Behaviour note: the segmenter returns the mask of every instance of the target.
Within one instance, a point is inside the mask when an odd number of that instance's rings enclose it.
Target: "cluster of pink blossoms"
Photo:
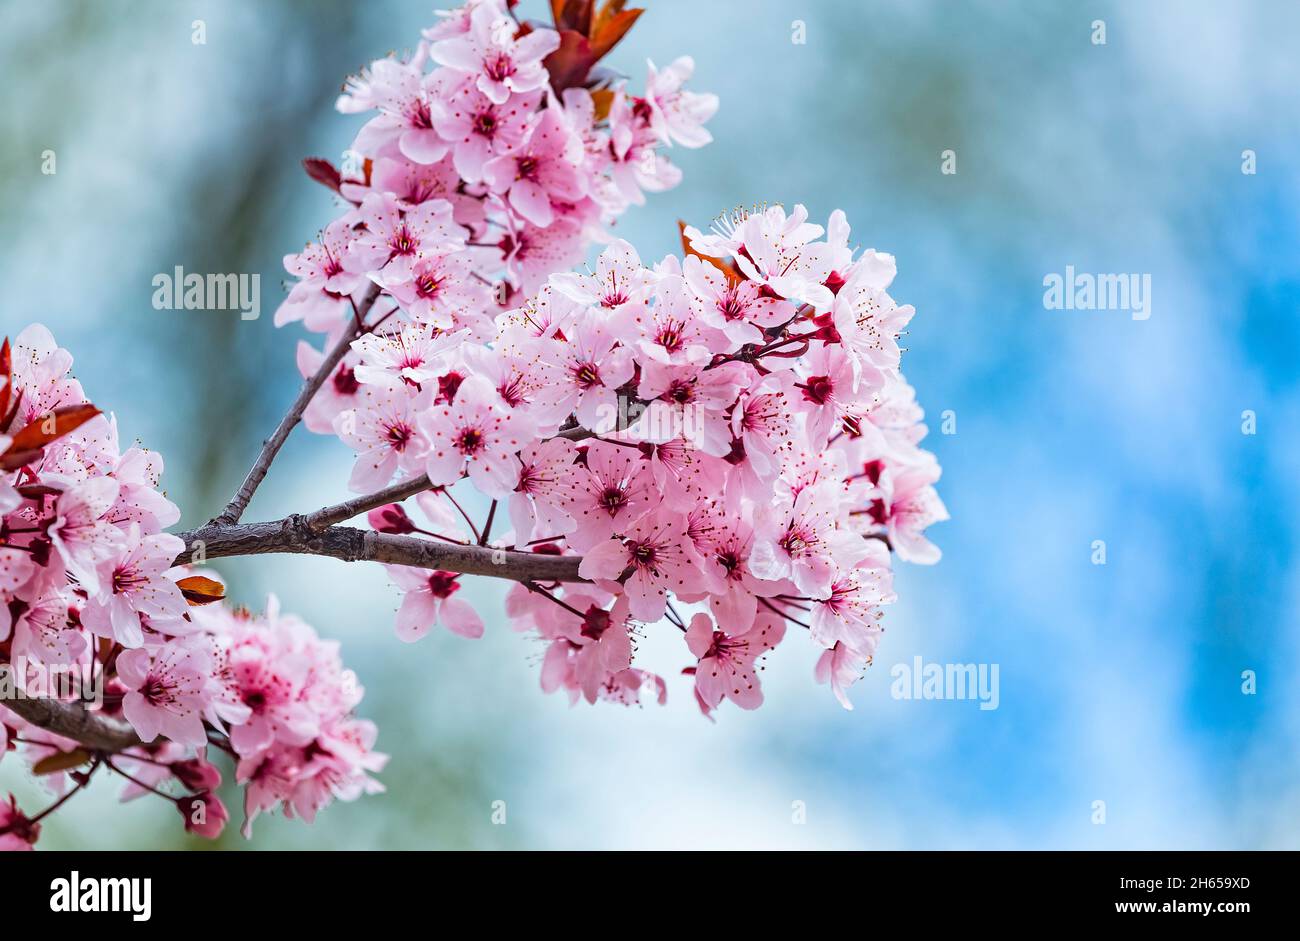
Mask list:
[[[559,33],[517,21],[504,3],[480,0],[428,31],[411,60],[384,59],[349,84],[339,106],[346,111],[377,110],[352,145],[367,167],[362,179],[312,172],[353,205],[308,250],[285,261],[299,279],[276,318],[356,340],[305,415],[311,429],[336,435],[356,453],[350,486],[361,494],[427,476],[420,524],[395,503],[370,513],[379,532],[581,558],[579,583],[522,583],[507,598],[510,618],[545,641],[542,687],[594,700],[637,701],[644,691],[663,701],[666,683],[633,665],[636,637],[664,618],[684,633],[697,701],[707,716],[726,698],[751,709],[763,700],[755,662],[798,624],[822,652],[815,671],[847,707],[846,688],[870,661],[879,635],[880,606],[893,602],[890,550],[916,563],[938,559],[923,531],[948,515],[934,489],[940,466],[918,443],[926,432],[912,390],[900,373],[898,338],[914,312],[886,293],[896,273],[892,256],[850,248],[848,221],[836,210],[826,229],[778,206],[726,216],[710,234],[684,228],[685,255],[645,266],[632,246],[602,228],[646,190],[663,190],[679,176],[659,151],[669,145],[702,146],[717,99],[684,90],[690,59],[650,72],[644,97],[632,97],[620,81],[563,87],[551,56],[561,45]],[[468,638],[484,632],[481,614],[457,596],[459,575],[389,566],[403,597],[396,621],[400,638],[416,640],[437,624]],[[483,527],[475,526],[455,496],[466,485],[494,501]],[[568,272],[592,240],[606,243],[592,274]],[[324,356],[302,343],[298,363],[305,376],[317,371]],[[499,503],[511,528],[488,541]]]
[[[368,515],[394,559],[394,534],[459,548],[443,556],[515,566],[505,614],[543,644],[541,687],[587,701],[666,701],[667,682],[635,664],[638,638],[661,622],[683,634],[682,668],[706,717],[728,699],[746,710],[762,704],[759,660],[791,634],[803,632],[818,655],[815,674],[841,700],[874,655],[883,606],[893,602],[892,557],[928,564],[939,557],[924,531],[948,515],[934,488],[941,469],[920,444],[922,412],[900,370],[899,338],[915,311],[892,300],[893,257],[852,247],[844,213],[814,225],[801,204],[724,215],[708,234],[683,225],[683,253],[648,265],[608,229],[629,206],[679,181],[665,149],[706,145],[717,98],[685,90],[691,59],[650,70],[642,96],[598,63],[641,15],[617,0],[556,0],[554,28],[517,19],[513,0],[472,0],[424,33],[412,56],[383,58],[346,84],[340,110],[368,114],[344,171],[313,158],[306,169],[347,204],[316,242],[284,261],[297,280],[275,318],[325,335],[325,351],[300,342],[297,367],[309,381],[296,407],[310,430],[337,436],[356,453],[349,486],[364,497],[341,508]],[[330,643],[271,603],[262,617],[220,606],[221,584],[176,562],[186,543],[164,532],[180,514],[157,489],[162,461],[144,450],[119,451],[115,423],[88,404],[48,331],[32,326],[0,354],[0,661],[33,693],[60,666],[103,690],[102,715],[124,718],[143,744],[87,749],[12,711],[0,710],[0,754],[17,747],[57,793],[72,794],[103,769],[127,779],[125,798],[154,793],[176,803],[188,829],[213,837],[226,823],[210,748],[228,753],[245,792],[245,820],[277,807],[308,820],[327,802],[378,790],[374,726],[353,716],[363,692]],[[396,632],[413,642],[438,625],[471,639],[484,633],[483,616],[459,595],[460,573],[416,567],[431,554],[419,545],[409,564],[387,566],[401,593]],[[46,812],[26,816],[12,799],[0,803],[0,848],[29,848]],[[478,525],[460,500],[471,489],[491,503]],[[243,488],[227,510],[233,527],[252,492]],[[386,489],[393,484],[420,507],[417,520]],[[600,244],[594,273],[569,270]],[[319,535],[301,516],[282,522],[314,540]]]
[[[125,779],[124,799],[152,792],[175,802],[189,830],[215,838],[229,817],[215,793],[222,774],[207,757],[213,748],[230,754],[238,782],[245,785],[246,820],[276,806],[308,819],[333,797],[348,799],[379,787],[366,773],[381,768],[385,757],[372,751],[375,727],[351,714],[363,695],[354,675],[342,668],[336,644],[321,641],[309,626],[278,613],[274,600],[263,617],[221,606],[221,584],[174,562],[186,547],[180,538],[162,531],[179,520],[177,507],[157,489],[163,462],[155,452],[120,447],[116,422],[87,403],[79,382],[69,374],[73,359],[42,325],[32,325],[0,349],[0,686],[0,758],[16,749],[56,796],[83,785],[100,769]],[[28,696],[99,702],[98,716],[125,718],[143,743],[108,756],[93,756],[73,741],[30,723],[6,706]],[[12,798],[0,806],[0,849],[30,849],[40,825],[21,813]]]
[[[367,491],[401,475],[425,474],[434,489],[420,495],[421,525],[394,504],[370,513],[379,531],[471,544],[453,494],[462,480],[504,507],[512,528],[489,544],[503,548],[582,557],[578,573],[591,583],[521,584],[507,598],[516,629],[534,631],[546,642],[542,688],[567,690],[572,699],[635,701],[644,690],[663,700],[665,683],[633,666],[636,639],[646,626],[666,619],[684,633],[699,706],[708,715],[725,699],[750,709],[763,701],[755,662],[798,624],[823,652],[815,670],[847,707],[846,688],[870,661],[880,632],[880,607],[893,601],[890,553],[923,564],[939,557],[924,530],[947,514],[933,486],[941,472],[933,456],[917,446],[925,431],[912,389],[900,374],[898,337],[913,313],[886,293],[896,271],[892,257],[870,250],[854,257],[844,213],[836,211],[824,230],[799,205],[788,215],[780,206],[728,218],[710,235],[686,228],[689,254],[646,267],[628,243],[617,240],[601,253],[594,274],[555,273],[524,305],[497,316],[490,342],[403,321],[355,341],[356,401],[334,417],[341,438],[359,451],[352,484]],[[438,623],[463,636],[480,636],[484,621],[456,596],[457,576],[390,567],[404,596],[398,615],[398,635],[413,641]]]
[[[547,71],[563,66],[560,31],[516,20],[505,0],[474,0],[425,31],[412,57],[380,59],[348,82],[337,106],[344,113],[373,112],[349,151],[353,170],[344,175],[322,160],[308,161],[312,173],[351,205],[304,252],[285,258],[286,269],[299,279],[275,317],[277,325],[297,321],[334,339],[350,324],[363,294],[374,285],[384,292],[373,321],[399,310],[403,319],[442,334],[465,332],[481,342],[492,338],[492,314],[516,305],[519,293],[535,291],[551,273],[581,261],[592,241],[609,239],[605,226],[646,195],[676,186],[682,174],[662,152],[673,143],[696,148],[712,140],[703,125],[717,109],[716,96],[691,93],[682,87],[695,66],[686,56],[661,71],[650,64],[644,97],[633,97],[622,85],[557,87]],[[334,393],[347,400],[354,361],[347,362],[335,376]],[[313,372],[318,361],[307,348],[299,366]]]

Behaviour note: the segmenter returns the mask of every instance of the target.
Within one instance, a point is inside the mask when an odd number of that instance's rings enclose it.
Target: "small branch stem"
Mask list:
[[[219,523],[237,523],[266,475],[273,461],[293,430],[299,422],[308,404],[344,357],[357,333],[355,323],[327,355],[314,375],[307,380],[294,402],[270,438],[266,440],[256,460],[237,491],[221,514],[213,521]],[[372,285],[358,307],[358,319],[362,322],[382,290],[376,285]]]
[[[314,531],[319,532],[333,525],[355,517],[378,507],[401,502],[410,497],[430,489],[432,485],[427,476],[422,474],[416,477],[401,481],[383,490],[316,511],[306,516],[306,524]]]

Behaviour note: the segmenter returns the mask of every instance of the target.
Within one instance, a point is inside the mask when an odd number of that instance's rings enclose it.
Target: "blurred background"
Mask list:
[[[685,182],[626,215],[617,229],[650,259],[676,249],[676,218],[703,225],[722,209],[758,201],[806,203],[816,221],[843,207],[859,244],[897,255],[896,297],[917,307],[903,365],[928,414],[952,520],[930,531],[945,555],[935,568],[902,567],[882,644],[847,713],[811,677],[817,652],[796,639],[769,657],[762,710],[722,709],[714,726],[697,714],[675,631],[655,633],[641,645],[645,664],[669,676],[667,707],[569,706],[537,689],[539,647],[507,629],[497,583],[467,586],[489,623],[479,643],[436,631],[411,648],[392,634],[397,596],[380,568],[288,556],[220,563],[234,600],[259,607],[270,591],[341,646],[368,691],[361,712],[379,723],[388,794],[329,807],[314,826],[263,816],[248,844],[230,827],[219,848],[1251,848],[1300,846],[1300,505],[1300,111],[1300,5],[1277,2],[948,2],[913,0],[647,0],[648,12],[609,60],[642,87],[645,61],[695,56],[694,88],[721,95],[709,148],[673,151]],[[125,442],[136,439],[166,456],[165,485],[192,527],[220,509],[294,394],[296,327],[274,330],[270,315],[283,296],[281,257],[306,243],[338,208],[298,165],[307,154],[338,159],[362,121],[332,110],[342,78],[388,50],[410,48],[433,18],[428,0],[175,0],[24,3],[0,2],[0,78],[10,90],[0,122],[0,281],[5,287],[0,333],[42,320],[77,358],[76,372],[96,404],[117,413]],[[153,801],[114,810],[115,786],[99,785],[46,822],[45,848],[210,848]],[[351,456],[340,443],[297,431],[245,518],[273,518],[343,500]],[[261,272],[263,314],[153,310],[151,277],[179,266],[197,272]],[[1043,277],[1074,269],[1152,275],[1151,316],[1043,309]],[[919,656],[927,662],[999,664],[1000,704],[892,699],[890,668]],[[45,804],[17,761],[0,764],[0,789]],[[43,151],[56,152],[57,173],[41,174]],[[190,42],[195,19],[206,22],[206,45]],[[506,825],[492,824],[493,801],[506,801]],[[943,151],[955,151],[956,174],[940,173]],[[1106,542],[1106,565],[1093,565],[1094,540]],[[1242,434],[1244,411],[1256,413],[1257,434]],[[1257,173],[1243,173],[1244,150],[1255,151]],[[938,433],[948,410],[956,433]]]

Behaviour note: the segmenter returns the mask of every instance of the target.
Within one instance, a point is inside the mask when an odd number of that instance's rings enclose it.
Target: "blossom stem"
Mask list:
[[[75,787],[70,790],[50,806],[28,820],[29,824],[37,824],[57,810],[75,795],[86,787],[94,773],[100,765],[101,759],[96,757],[90,767]]]
[[[440,491],[452,504],[460,514],[470,528],[476,542],[482,545],[481,537],[479,530],[470,517],[452,495],[448,489],[444,488]]]
[[[766,607],[773,612],[781,616],[791,622],[806,629],[810,629],[810,625],[795,618],[789,615],[775,606],[766,598],[757,599]]]
[[[114,772],[145,790],[174,803],[176,798],[142,781],[121,769],[114,764],[110,758],[106,762],[107,766]]]
[[[534,582],[525,580],[521,583],[529,590],[542,595],[579,618],[585,620],[586,615],[572,606],[568,604]]]

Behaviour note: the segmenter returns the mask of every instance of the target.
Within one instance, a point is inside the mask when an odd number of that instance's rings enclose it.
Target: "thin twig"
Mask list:
[[[268,471],[272,463],[314,396],[345,356],[358,332],[354,324],[340,339],[327,355],[314,375],[308,378],[296,399],[270,438],[266,440],[255,462],[232,499],[214,522],[225,523],[237,523]],[[382,290],[376,285],[372,285],[358,306],[361,321],[367,315]]]
[[[332,525],[348,520],[378,507],[400,502],[419,493],[429,490],[433,486],[426,475],[422,475],[402,481],[383,490],[316,511],[306,516],[306,523],[313,531],[320,531]]]
[[[75,787],[71,789],[50,806],[33,817],[28,821],[29,825],[38,823],[57,810],[72,797],[86,787],[94,773],[100,765],[102,759],[96,757],[90,767]]]

